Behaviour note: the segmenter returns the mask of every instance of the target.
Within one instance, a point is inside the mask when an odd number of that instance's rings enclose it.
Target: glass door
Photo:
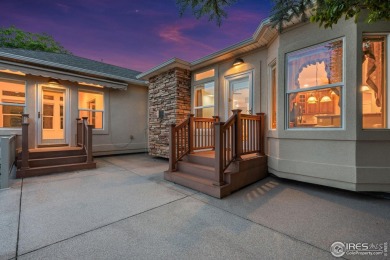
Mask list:
[[[243,114],[253,114],[252,93],[252,80],[251,73],[246,73],[246,74],[238,76],[233,77],[228,80],[229,89],[228,110],[228,117],[232,114],[231,110],[240,109]]]
[[[42,87],[41,96],[41,107],[38,113],[38,118],[40,122],[40,143],[45,145],[50,144],[66,144],[65,132],[66,112],[65,104],[66,90],[64,89],[58,88]]]

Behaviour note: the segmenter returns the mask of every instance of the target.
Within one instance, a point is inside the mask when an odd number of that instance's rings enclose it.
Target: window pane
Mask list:
[[[79,116],[80,118],[84,117],[88,117],[88,124],[92,124],[93,125],[95,129],[103,129],[103,112],[87,111],[79,111]]]
[[[385,63],[386,59],[386,44],[384,36],[369,36],[363,38],[363,55],[364,53],[362,68],[362,81],[363,85],[361,88],[362,94],[363,128],[386,128],[386,112],[387,106],[385,97],[388,90],[386,88],[386,67]]]
[[[289,128],[300,127],[341,127],[341,107],[342,109],[341,87],[336,87],[334,88],[327,88],[319,90],[294,93],[288,94],[289,106]]]
[[[89,92],[79,91],[79,108],[84,109],[89,109],[104,110],[104,104],[103,93]]]
[[[43,129],[53,129],[53,117],[47,116],[43,116]]]
[[[231,98],[232,102],[231,109],[241,109],[243,114],[251,114],[249,100],[250,95],[249,90],[249,77],[245,77],[230,82],[231,88]]]
[[[203,72],[195,74],[195,81],[196,81],[212,77],[214,77],[215,71],[214,73],[214,69],[213,69]]]
[[[22,118],[23,110],[24,112],[24,107],[20,106],[14,106],[0,105],[0,109],[1,113],[0,118],[0,127],[14,128],[21,127]]]
[[[54,105],[48,104],[44,104],[43,107],[43,115],[46,116],[54,116]]]
[[[210,108],[201,108],[195,109],[195,117],[212,118],[210,117],[214,116],[214,108],[212,107],[208,107]]]
[[[271,70],[271,96],[272,102],[271,122],[271,129],[276,129],[277,121],[276,117],[277,115],[276,111],[277,107],[276,100],[277,91],[276,80],[276,66],[274,66]]]
[[[9,80],[4,79],[0,79],[0,90],[1,95],[0,99],[2,103],[6,103],[23,104],[25,103],[25,84],[24,82]]]
[[[214,104],[214,82],[210,82],[203,85],[200,85],[195,88],[195,107],[209,106],[213,106]]]
[[[343,82],[343,70],[342,72],[343,65],[343,53],[342,40],[337,41],[331,42],[322,45],[304,49],[287,55],[288,69],[288,90],[294,90]]]

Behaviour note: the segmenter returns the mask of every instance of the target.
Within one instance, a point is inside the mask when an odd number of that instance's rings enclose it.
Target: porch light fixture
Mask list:
[[[312,104],[314,104],[318,102],[317,98],[311,94],[307,101],[307,103]]]
[[[327,96],[323,96],[320,101],[321,102],[331,102],[332,100],[329,96],[325,95]]]
[[[361,87],[361,91],[364,92],[369,91],[370,90],[368,86],[364,85]]]
[[[243,64],[244,62],[242,58],[236,58],[234,61],[233,66],[237,66]]]
[[[29,114],[22,114],[22,123],[24,124],[28,124],[29,122]]]
[[[57,80],[52,78],[50,78],[48,82],[50,84],[54,85],[58,85],[61,83]]]

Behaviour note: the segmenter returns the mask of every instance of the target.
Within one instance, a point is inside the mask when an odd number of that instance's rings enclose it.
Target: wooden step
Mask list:
[[[51,158],[31,159],[29,161],[29,167],[33,168],[34,167],[55,166],[59,164],[63,165],[66,164],[73,164],[86,162],[88,156],[84,155],[76,155],[76,156],[56,157]],[[17,167],[20,168],[22,163],[20,159],[17,162]]]
[[[76,148],[60,149],[56,150],[46,149],[35,149],[30,151],[29,154],[29,159],[38,159],[47,158],[62,157],[73,156],[84,155],[86,154],[84,149],[78,147]],[[21,155],[20,157],[17,159],[21,159]]]
[[[217,198],[221,198],[230,194],[230,192],[228,188],[229,184],[221,186],[214,185],[213,181],[208,179],[190,175],[190,174],[179,171],[172,172],[164,172],[164,179],[181,185],[192,189],[209,195]]]
[[[195,153],[193,154],[188,154],[185,158],[186,161],[196,164],[203,165],[211,167],[215,167],[215,158],[211,157],[200,156],[202,155],[200,154]]]
[[[52,166],[37,167],[26,169],[27,170],[18,169],[16,173],[16,177],[18,178],[22,178],[38,176],[46,175],[56,173],[60,173],[65,172],[82,170],[87,169],[92,169],[96,168],[96,164],[97,163],[94,162],[90,163],[84,163],[64,164]]]
[[[203,165],[193,163],[186,161],[179,161],[177,165],[177,167],[178,171],[202,178],[207,178],[205,179],[213,180],[215,175],[215,169],[216,168]]]

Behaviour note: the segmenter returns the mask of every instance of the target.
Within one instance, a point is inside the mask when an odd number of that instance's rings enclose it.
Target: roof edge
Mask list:
[[[116,80],[124,81],[124,82],[143,85],[146,85],[146,82],[142,80],[138,80],[124,77],[116,76],[109,74],[81,68],[65,65],[53,62],[45,61],[34,58],[31,58],[19,55],[12,54],[0,51],[0,56],[7,58],[9,58],[23,61],[30,62],[37,65],[43,65],[61,69],[67,69],[76,72],[82,72],[87,73],[93,75],[100,76]]]
[[[176,67],[188,70],[190,69],[190,63],[184,60],[175,57],[155,67],[136,76],[137,79],[141,79],[146,80],[163,72],[171,69]]]

